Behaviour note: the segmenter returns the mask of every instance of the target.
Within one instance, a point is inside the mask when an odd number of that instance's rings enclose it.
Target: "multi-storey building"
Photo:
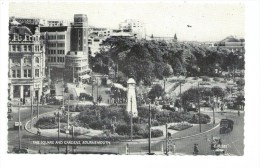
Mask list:
[[[46,25],[46,21],[45,19],[35,18],[28,18],[14,17],[10,17],[9,21],[14,20],[15,20],[21,24],[30,25]]]
[[[107,28],[100,28],[90,27],[89,30],[88,42],[89,52],[89,56],[95,57],[96,53],[100,51],[100,47],[103,41],[107,39],[107,38],[111,36],[112,30]]]
[[[9,79],[8,83],[9,99],[21,99],[25,102],[30,102],[32,97],[36,100],[40,101],[40,97],[42,93],[43,81],[45,77],[45,48],[40,38],[40,32],[37,26],[35,29],[30,30],[28,27],[19,25],[10,25],[9,30],[9,64],[8,62],[9,70],[9,75],[8,73]]]
[[[133,34],[133,36],[134,36],[138,39],[146,38],[145,37],[145,27],[143,22],[139,20],[128,19],[124,21],[119,24],[119,29],[122,30],[127,30]]]
[[[229,36],[219,42],[215,43],[214,46],[218,48],[224,48],[229,50],[233,52],[237,52],[244,53],[245,51],[245,39],[241,38],[242,39],[239,39],[233,36]]]
[[[51,20],[47,20],[47,26],[52,27],[64,26],[68,26],[68,22],[64,20],[59,20],[53,19]]]
[[[85,77],[84,76],[90,72],[89,65],[88,54],[88,22],[87,15],[83,14],[75,14],[74,17],[74,23],[69,27],[70,31],[70,43],[71,49],[70,47],[70,52],[67,53],[65,61],[65,66],[66,74],[65,72],[66,78],[70,81],[74,81],[76,80],[81,81],[81,79]]]
[[[63,69],[61,70],[62,72],[65,67],[65,57],[68,52],[69,50],[70,52],[70,32],[67,26],[60,26],[56,27],[40,27],[41,36],[44,41],[44,42],[46,45],[46,55],[47,67],[54,68]]]

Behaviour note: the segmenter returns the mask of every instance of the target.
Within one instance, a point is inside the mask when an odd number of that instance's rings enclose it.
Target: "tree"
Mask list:
[[[177,43],[177,36],[175,32],[174,39]]]
[[[213,96],[217,97],[216,98],[217,103],[218,102],[218,98],[220,97],[224,97],[225,93],[223,89],[217,86],[216,86],[211,89]]]
[[[173,70],[171,66],[172,65],[166,64],[163,72],[163,76],[169,76],[173,74]]]
[[[148,96],[152,101],[153,103],[155,100],[155,98],[158,98],[163,96],[164,94],[164,90],[161,85],[157,84],[153,86],[148,95]]]

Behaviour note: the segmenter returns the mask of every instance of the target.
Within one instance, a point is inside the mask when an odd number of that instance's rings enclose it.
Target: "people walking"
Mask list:
[[[194,144],[194,148],[193,155],[198,155],[199,153],[199,151],[198,144]]]

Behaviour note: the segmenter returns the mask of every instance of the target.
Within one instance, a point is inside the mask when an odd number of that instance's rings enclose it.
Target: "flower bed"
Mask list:
[[[178,123],[169,127],[168,129],[171,129],[181,131],[189,128],[193,126],[192,124],[184,122],[185,123]]]

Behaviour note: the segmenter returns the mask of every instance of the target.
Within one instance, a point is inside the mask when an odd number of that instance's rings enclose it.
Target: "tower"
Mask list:
[[[136,83],[134,79],[133,78],[129,78],[127,82],[127,110],[128,114],[132,115],[131,114],[132,112],[133,117],[137,117],[138,116],[137,107],[136,99],[135,86]]]

